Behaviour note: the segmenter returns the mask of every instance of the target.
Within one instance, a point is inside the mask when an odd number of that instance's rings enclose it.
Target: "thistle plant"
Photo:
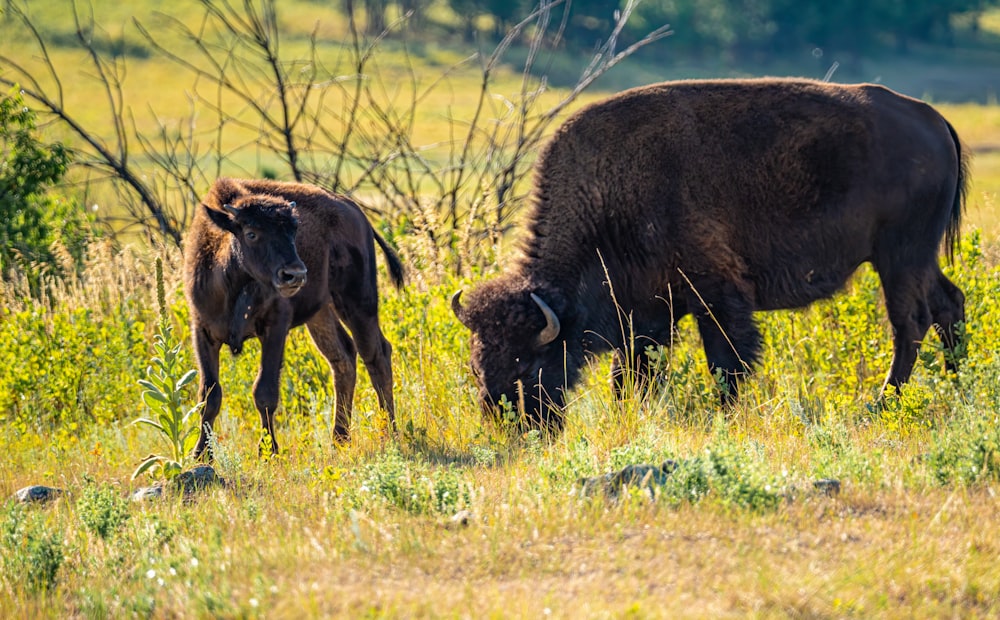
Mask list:
[[[161,473],[163,477],[169,480],[183,471],[189,454],[197,438],[198,425],[192,423],[205,403],[201,402],[185,409],[185,388],[193,382],[196,376],[195,368],[184,371],[185,363],[181,343],[175,339],[172,327],[168,319],[161,259],[157,257],[156,265],[157,299],[159,311],[159,321],[153,344],[154,354],[146,371],[146,378],[138,381],[143,389],[142,398],[149,410],[150,415],[136,420],[134,424],[147,426],[158,430],[169,447],[169,454],[151,454],[143,459],[132,474],[132,480],[146,472],[153,474]]]

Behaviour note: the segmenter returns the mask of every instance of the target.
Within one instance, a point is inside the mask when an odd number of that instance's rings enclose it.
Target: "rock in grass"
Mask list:
[[[39,485],[33,485],[21,489],[16,492],[14,498],[17,502],[25,504],[34,503],[44,503],[55,499],[64,494],[65,490]]]
[[[210,486],[220,486],[225,487],[226,483],[224,479],[217,475],[213,467],[206,465],[200,465],[178,475],[174,480],[174,484],[178,487],[183,490],[185,494],[190,494]]]
[[[668,460],[658,466],[647,464],[629,465],[620,470],[600,476],[579,479],[578,483],[582,488],[582,496],[602,494],[608,499],[617,500],[625,489],[630,487],[640,489],[649,493],[650,497],[655,497],[655,488],[667,484],[670,475],[679,467],[675,460]],[[828,497],[835,497],[840,493],[841,481],[830,478],[812,481],[813,495],[820,495]],[[792,501],[804,490],[791,485],[782,495],[787,501]]]
[[[142,502],[159,499],[163,496],[163,484],[157,484],[150,487],[142,487],[133,492],[131,496],[132,501],[137,502]]]
[[[820,479],[813,482],[813,486],[815,490],[824,495],[831,497],[838,495],[841,487],[840,480],[826,478],[824,479]]]
[[[226,486],[225,480],[219,476],[211,466],[201,465],[195,467],[176,476],[168,486],[161,482],[149,487],[144,487],[136,490],[132,495],[132,500],[138,502],[161,499],[168,490],[180,490],[186,498],[190,498],[197,492],[211,486]]]
[[[459,511],[451,517],[448,520],[445,524],[446,529],[447,528],[467,527],[474,518],[474,514],[470,510],[464,509]]]
[[[644,464],[630,465],[620,470],[596,477],[582,478],[578,481],[582,488],[582,495],[588,496],[600,493],[611,499],[617,499],[625,488],[630,487],[638,488],[648,491],[652,496],[655,487],[666,484],[668,477],[677,469],[677,463],[671,459],[659,465]]]

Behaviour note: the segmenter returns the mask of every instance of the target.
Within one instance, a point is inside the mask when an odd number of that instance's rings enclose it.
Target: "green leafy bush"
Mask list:
[[[46,522],[44,513],[36,513],[18,504],[8,504],[0,528],[0,565],[3,569],[4,579],[22,583],[28,592],[39,592],[49,590],[55,585],[58,573],[64,561],[63,542],[62,536],[57,532],[52,531]]]
[[[61,144],[47,144],[36,138],[36,114],[25,106],[21,93],[13,88],[0,98],[0,277],[4,277],[15,263],[31,273],[36,292],[41,272],[55,271],[64,266],[52,250],[53,243],[58,242],[71,258],[74,267],[79,266],[87,242],[96,232],[92,217],[79,205],[63,197],[51,195],[48,191],[64,177],[70,160],[70,151]]]
[[[778,506],[782,497],[778,483],[760,470],[760,466],[739,455],[732,447],[707,448],[703,453],[693,457],[676,461],[676,467],[661,490],[661,495],[668,503],[675,504],[683,502],[695,503],[709,496],[716,497],[724,504],[747,510],[772,510]]]
[[[76,504],[77,513],[81,521],[87,529],[103,539],[107,539],[117,532],[129,518],[128,499],[121,494],[120,490],[107,483],[97,483],[91,479],[87,479],[81,491],[81,495]]]
[[[456,470],[450,469],[431,469],[421,462],[411,462],[404,458],[394,446],[385,452],[375,461],[366,465],[361,475],[361,481],[357,497],[362,503],[366,496],[374,496],[393,506],[415,514],[441,513],[446,514],[468,505],[471,499],[470,489]]]
[[[973,484],[981,481],[1000,482],[1000,419],[994,414],[971,413],[967,416],[963,416],[952,420],[946,428],[934,436],[933,446],[927,457],[927,465],[934,479],[941,484]]]
[[[110,316],[85,307],[48,309],[39,304],[31,304],[28,308],[17,311],[0,309],[0,366],[5,370],[0,375],[0,421],[13,424],[22,433],[39,428],[64,427],[85,422],[105,425],[128,414],[128,402],[134,402],[139,392],[133,388],[135,367],[145,344],[145,323],[128,308]]]

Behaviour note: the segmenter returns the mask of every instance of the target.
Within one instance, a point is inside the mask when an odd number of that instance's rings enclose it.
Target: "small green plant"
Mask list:
[[[945,428],[935,434],[933,445],[926,458],[931,475],[939,484],[952,484],[957,483],[970,485],[983,481],[1000,481],[1000,420],[995,414],[971,413],[964,416],[958,416]]]
[[[154,346],[155,354],[146,370],[147,378],[139,381],[143,389],[142,398],[152,415],[137,419],[134,424],[155,428],[167,442],[170,450],[169,455],[151,454],[143,459],[131,476],[133,480],[147,471],[151,473],[161,472],[164,478],[170,479],[182,472],[197,436],[198,426],[191,423],[205,403],[201,402],[185,409],[185,388],[191,385],[197,374],[194,368],[183,373],[184,361],[181,342],[175,340],[167,313],[161,259],[157,257],[156,264],[157,298],[160,315]]]
[[[932,393],[927,387],[913,381],[903,390],[889,389],[880,402],[870,408],[883,422],[888,430],[892,432],[894,436],[906,436],[922,427],[929,427],[931,423],[928,412],[928,408],[932,401]]]
[[[590,442],[584,437],[579,437],[571,442],[567,442],[565,451],[553,450],[544,455],[539,435],[539,439],[530,450],[527,442],[524,451],[525,455],[537,459],[537,468],[552,485],[559,486],[570,484],[582,477],[594,475],[598,472],[595,466],[595,460]]]
[[[88,478],[76,506],[79,518],[88,530],[98,535],[102,539],[107,539],[116,532],[129,519],[128,501],[115,487],[107,483],[99,484]]]
[[[15,581],[20,579],[28,592],[42,592],[50,590],[55,584],[59,570],[64,560],[63,543],[61,535],[51,531],[45,522],[43,514],[31,514],[21,505],[9,504],[0,527],[0,565],[6,578]]]
[[[419,461],[411,464],[393,446],[376,461],[366,466],[362,477],[361,492],[380,498],[387,503],[414,514],[449,513],[468,505],[471,500],[471,493],[468,485],[456,470],[448,469],[438,469],[429,471],[425,464]]]
[[[498,459],[498,454],[493,448],[488,446],[475,445],[470,448],[470,452],[475,463],[481,467],[491,467],[495,465]]]
[[[676,466],[661,489],[661,496],[669,505],[678,505],[684,502],[696,503],[711,494],[725,505],[753,511],[765,511],[774,509],[779,505],[781,498],[777,483],[761,473],[758,467],[727,446],[706,449],[703,454],[677,461]]]

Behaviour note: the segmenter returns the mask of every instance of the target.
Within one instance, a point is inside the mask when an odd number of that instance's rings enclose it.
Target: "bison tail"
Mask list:
[[[404,281],[404,268],[397,254],[379,234],[373,228],[372,232],[375,240],[383,251],[386,261],[389,273],[394,286],[398,289],[402,288]]]
[[[955,196],[953,201],[950,218],[945,234],[945,241],[949,262],[953,262],[955,252],[959,249],[960,237],[960,226],[968,191],[969,177],[969,154],[963,151],[960,139],[952,125],[946,121],[947,126],[952,137],[958,159],[958,171]]]

